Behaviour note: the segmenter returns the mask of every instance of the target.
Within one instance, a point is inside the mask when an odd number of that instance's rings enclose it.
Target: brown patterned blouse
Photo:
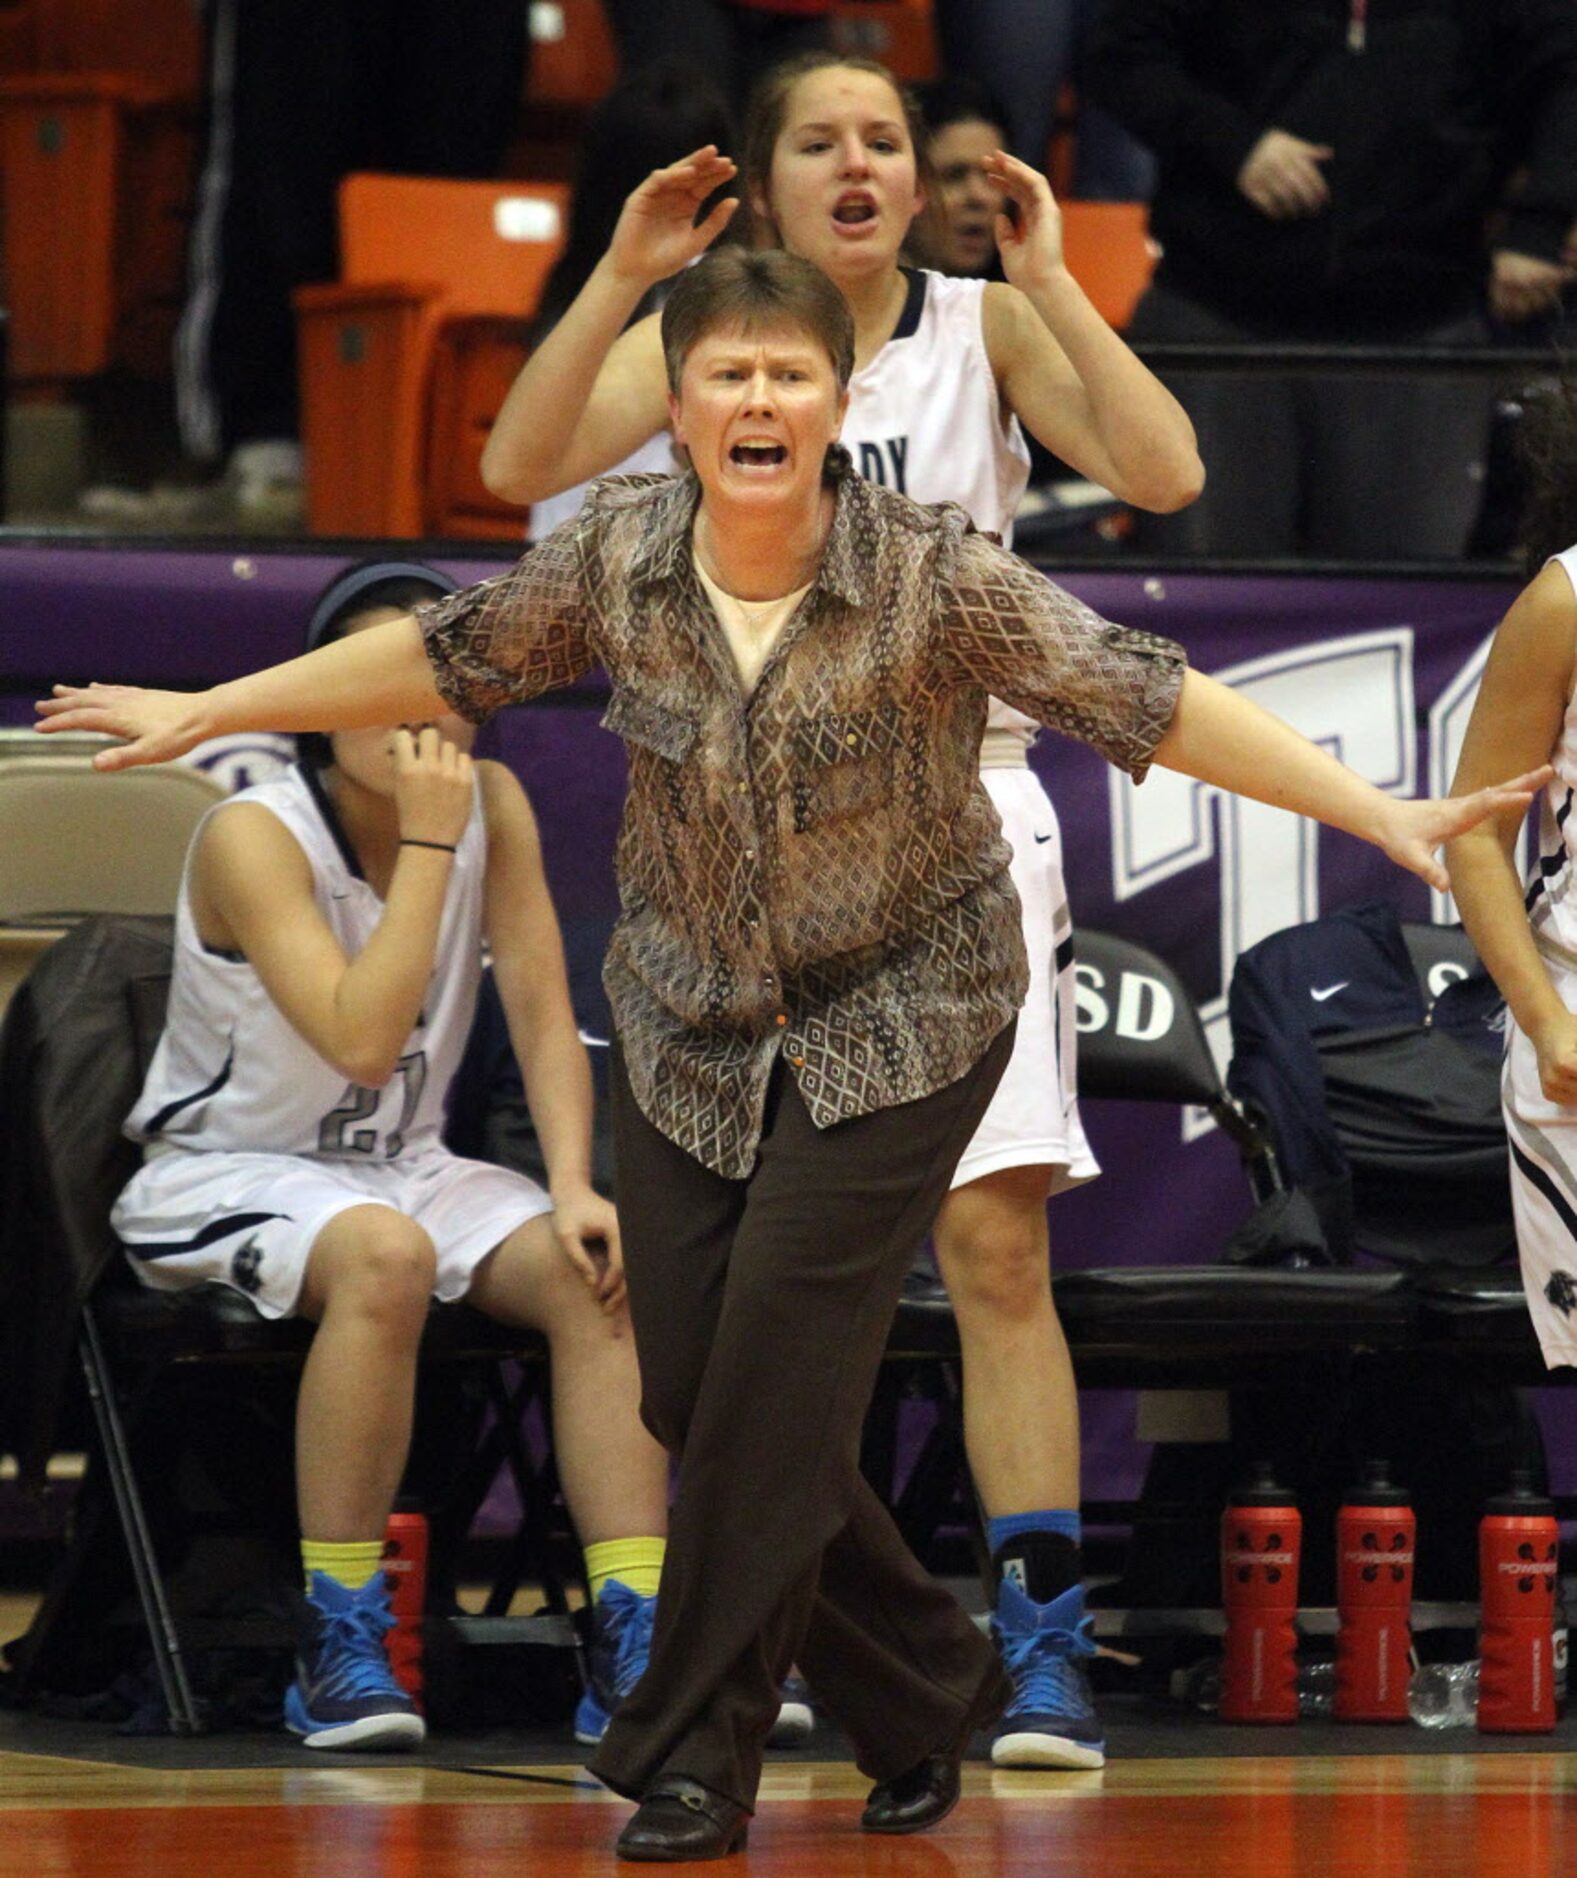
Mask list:
[[[929,1095],[966,1072],[1021,1004],[1028,975],[1007,844],[977,771],[988,693],[1091,745],[1138,780],[1173,713],[1186,659],[1173,641],[1108,623],[942,505],[923,507],[851,474],[835,451],[836,509],[820,572],[776,644],[752,693],[743,697],[725,636],[695,574],[691,533],[700,490],[694,477],[610,479],[594,488],[584,509],[504,575],[418,609],[440,693],[472,720],[605,666],[614,690],[604,721],[628,745],[629,788],[616,859],[622,909],[604,969],[632,1088],[644,1113],[667,1137],[724,1177],[745,1178],[754,1164],[769,1073],[782,1052],[818,1126]]]

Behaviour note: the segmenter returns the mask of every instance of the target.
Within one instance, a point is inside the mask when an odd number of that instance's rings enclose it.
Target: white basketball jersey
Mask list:
[[[964,508],[978,529],[996,533],[1011,547],[1014,516],[1028,481],[1030,456],[1018,419],[1007,411],[987,354],[982,326],[984,282],[923,271],[910,274],[911,293],[894,335],[851,380],[849,406],[841,437],[860,473],[921,503],[954,502]],[[1039,727],[1029,718],[993,698],[987,730],[1015,732],[1027,747]]]
[[[526,537],[531,543],[539,543],[558,526],[579,514],[592,483],[588,480],[530,504]],[[679,468],[670,433],[666,429],[657,433],[604,475],[613,476],[640,474],[673,474]]]
[[[244,956],[214,952],[199,938],[190,904],[190,855],[177,906],[175,957],[166,1028],[126,1131],[136,1140],[202,1150],[262,1151],[357,1161],[386,1160],[439,1141],[446,1097],[467,1041],[479,983],[486,837],[479,790],[451,869],[429,994],[392,1077],[381,1091],[348,1083],[289,1024]],[[361,952],[382,918],[383,903],[363,876],[317,773],[299,767],[240,793],[208,814],[227,814],[236,802],[255,803],[275,814],[302,847],[312,871],[316,904],[348,958]]]
[[[1534,931],[1545,933],[1566,951],[1577,954],[1577,890],[1574,886],[1574,870],[1577,866],[1577,733],[1577,692],[1575,688],[1566,708],[1559,737],[1548,759],[1556,772],[1541,796],[1538,862],[1528,888],[1526,904]],[[1577,545],[1551,558],[1562,567],[1577,596]]]

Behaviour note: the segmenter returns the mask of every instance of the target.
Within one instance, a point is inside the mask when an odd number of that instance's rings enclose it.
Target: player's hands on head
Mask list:
[[[605,1315],[612,1316],[624,1307],[626,1288],[618,1220],[614,1206],[586,1184],[566,1188],[556,1186],[553,1190],[553,1226],[562,1251],[586,1283]]]
[[[1003,191],[1006,201],[994,219],[994,236],[1008,282],[1027,290],[1064,263],[1061,212],[1046,177],[1018,158],[999,150],[984,158],[981,167],[994,185]]]
[[[723,198],[697,225],[696,218],[704,202],[737,174],[737,165],[709,144],[675,163],[653,172],[626,200],[608,249],[608,262],[618,274],[639,281],[644,288],[674,275],[703,253],[728,224],[738,207],[738,197]]]
[[[181,693],[94,682],[84,686],[56,685],[50,697],[35,703],[39,730],[48,733],[70,732],[104,734],[125,740],[94,755],[95,768],[110,771],[170,760],[189,751],[205,737],[200,706],[202,694]]]
[[[1548,782],[1553,772],[1548,765],[1515,778],[1454,798],[1389,801],[1376,841],[1390,858],[1442,892],[1450,890],[1448,871],[1435,853],[1441,845],[1470,831],[1484,820],[1525,813],[1536,791]]]
[[[471,756],[444,738],[434,725],[425,725],[418,728],[402,727],[392,733],[390,749],[394,768],[394,796],[401,839],[447,845],[458,844],[471,814],[474,790],[474,768]]]

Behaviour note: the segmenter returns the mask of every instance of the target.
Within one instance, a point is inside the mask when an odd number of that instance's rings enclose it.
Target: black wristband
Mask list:
[[[411,838],[400,838],[399,846],[412,846],[446,852],[452,855],[457,852],[456,844],[447,844]]]

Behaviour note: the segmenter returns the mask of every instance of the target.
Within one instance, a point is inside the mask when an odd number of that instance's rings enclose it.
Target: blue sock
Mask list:
[[[1052,1509],[993,1518],[987,1521],[988,1542],[998,1577],[1011,1580],[1036,1604],[1048,1604],[1082,1581],[1082,1562],[1080,1553],[1081,1523],[1078,1509]]]
[[[987,1545],[994,1558],[1008,1540],[1030,1532],[1052,1532],[1060,1534],[1078,1546],[1082,1541],[1081,1517],[1077,1508],[1033,1511],[987,1519]]]

